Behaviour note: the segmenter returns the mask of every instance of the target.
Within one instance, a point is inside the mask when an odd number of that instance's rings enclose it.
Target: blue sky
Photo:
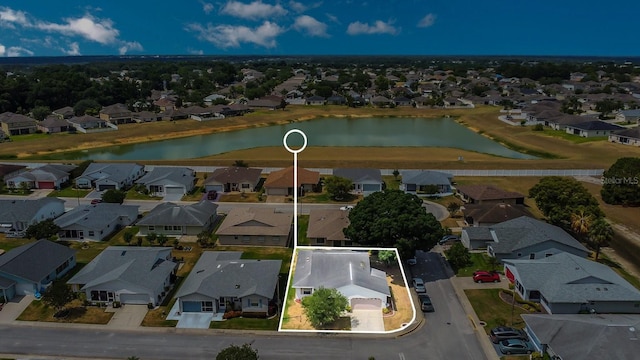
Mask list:
[[[3,0],[0,4],[0,56],[116,55],[120,54],[137,55],[388,55],[565,55],[588,56],[640,56],[640,42],[636,18],[640,11],[640,0],[620,0],[609,2],[589,0],[348,0],[184,0],[178,1],[150,0],[99,0],[87,1]]]

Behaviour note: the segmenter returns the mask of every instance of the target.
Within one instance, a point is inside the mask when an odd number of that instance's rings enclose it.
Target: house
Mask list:
[[[544,258],[529,260],[517,260],[509,259],[504,261],[505,276],[514,284],[516,292],[525,300],[537,302],[550,314],[607,313],[629,313],[640,314],[640,291],[624,279],[608,266],[585,258],[568,253],[559,253]]]
[[[501,261],[507,259],[537,259],[547,257],[562,252],[566,252],[586,258],[591,252],[561,228],[527,216],[523,216],[518,218],[510,220],[491,226],[468,227],[462,230],[461,242],[469,249],[486,248],[489,255]]]
[[[44,220],[57,218],[65,212],[64,204],[64,200],[50,197],[44,197],[36,199],[0,199],[0,233],[5,232],[20,232],[25,231],[28,227]]]
[[[343,229],[349,226],[350,223],[348,215],[348,211],[336,209],[311,209],[309,216],[309,221],[306,235],[310,242],[310,246],[328,246],[332,247],[351,246],[354,244],[344,234]]]
[[[623,314],[599,314],[591,316],[580,314],[523,314],[521,316],[525,323],[525,330],[530,340],[540,352],[548,354],[550,359],[601,359],[634,360],[638,358],[638,337],[637,332],[640,327],[640,315]]]
[[[564,115],[555,117],[547,119],[545,119],[545,126],[549,126],[555,130],[566,130],[567,126],[575,125],[583,123],[591,119],[585,116],[575,115],[568,115]]]
[[[75,115],[73,107],[69,106],[67,106],[62,108],[51,111],[53,112],[51,113],[61,119],[69,119],[73,117]]]
[[[295,271],[293,276],[292,287],[295,291],[295,299],[301,299],[312,294],[316,289],[323,288],[335,289],[347,298],[352,309],[361,306],[374,306],[381,309],[387,307],[391,295],[385,272],[371,267],[368,252],[364,252],[349,250],[298,250]]]
[[[462,212],[467,226],[490,226],[523,216],[532,216],[531,214],[524,205],[504,203],[484,203],[482,204],[467,204],[462,207]]]
[[[595,120],[571,125],[567,125],[565,131],[569,134],[576,135],[582,137],[589,137],[608,136],[614,133],[625,129],[624,127],[606,122],[598,120]]]
[[[45,165],[16,174],[9,176],[4,180],[8,188],[17,189],[21,188],[34,189],[59,189],[63,187],[63,185],[69,182],[70,172],[78,166],[72,165],[51,164],[49,165]]]
[[[614,133],[608,136],[608,141],[611,142],[618,143],[626,145],[636,146],[640,146],[640,127],[633,128]]]
[[[437,171],[425,170],[405,170],[401,172],[402,181],[400,187],[401,190],[407,193],[416,194],[426,194],[427,191],[430,191],[430,187],[435,186],[433,189],[437,192],[429,195],[442,196],[451,195],[453,190],[452,189],[451,182],[453,175],[446,173]]]
[[[259,98],[261,99],[256,99],[250,100],[247,102],[247,106],[251,108],[259,108],[273,110],[279,109],[281,106],[281,102],[282,101],[273,99],[267,98]]]
[[[216,112],[216,108],[212,107],[206,107],[206,108],[198,106],[192,106],[182,109],[182,110],[189,115],[189,118],[199,121],[204,121],[220,119],[225,117]]]
[[[393,100],[390,99],[386,97],[382,96],[378,95],[380,96],[375,96],[370,99],[370,103],[378,107],[385,107],[389,106],[394,103]]]
[[[224,95],[216,94],[212,94],[203,98],[204,105],[210,106],[220,101],[221,101],[225,103],[228,101]]]
[[[67,120],[70,125],[77,131],[83,133],[87,133],[109,131],[114,131],[118,129],[116,125],[90,115],[85,115],[78,117],[73,117]]]
[[[457,185],[456,190],[458,195],[465,203],[472,204],[493,204],[497,203],[516,204],[524,204],[524,195],[519,193],[506,191],[492,185]]]
[[[61,228],[58,234],[60,239],[91,241],[102,241],[114,232],[122,228],[130,225],[137,220],[138,214],[138,206],[109,203],[99,203],[91,205],[81,205],[76,207],[54,220],[54,223]]]
[[[347,99],[343,96],[339,95],[334,95],[329,97],[328,97],[326,102],[330,105],[344,105],[347,103]]]
[[[121,190],[127,189],[133,185],[134,181],[144,175],[144,166],[134,163],[94,163],[90,164],[80,176],[75,179],[76,187],[86,189],[94,188],[100,191],[112,189]]]
[[[230,251],[204,251],[176,294],[180,313],[203,312],[222,313],[233,310],[242,312],[244,316],[264,316],[271,315],[276,312],[269,313],[269,306],[276,297],[276,292],[282,260],[255,260],[241,259],[242,252]]]
[[[634,123],[638,123],[640,119],[640,109],[632,109],[628,110],[622,110],[617,113],[615,117],[615,121],[618,122]]]
[[[125,104],[117,103],[102,108],[99,113],[99,118],[113,124],[122,124],[129,123],[133,122],[132,113]]]
[[[27,167],[23,165],[7,164],[0,164],[0,180],[4,181],[7,178],[11,176],[20,172],[23,172],[25,168]]]
[[[411,106],[411,99],[404,96],[401,96],[394,98],[393,102],[394,102],[396,106]]]
[[[243,167],[227,167],[225,168],[219,168],[207,176],[205,182],[204,180],[205,191],[231,192],[236,191],[251,192],[255,191],[261,179],[262,169]]]
[[[178,120],[185,119],[189,118],[189,114],[187,113],[181,109],[176,109],[172,107],[170,107],[164,110],[159,114],[162,120],[166,120],[173,121]]]
[[[37,129],[45,133],[56,133],[67,132],[71,127],[69,123],[65,119],[61,119],[56,116],[49,116],[42,121],[37,124]]]
[[[148,111],[142,111],[138,112],[133,112],[132,115],[132,120],[138,123],[149,122],[159,121],[162,120],[162,116],[159,114],[154,112]]]
[[[148,172],[134,183],[144,185],[151,195],[158,196],[163,196],[171,194],[185,195],[193,190],[196,180],[195,170],[183,167],[167,167],[155,166]]]
[[[290,213],[283,213],[273,209],[267,208],[242,208],[236,207],[229,212],[216,232],[220,245],[244,245],[267,246],[287,246],[291,237],[293,215]]]
[[[16,296],[20,296],[42,292],[55,280],[62,277],[75,267],[76,263],[75,250],[63,245],[47,240],[39,240],[15,248],[0,256],[0,296],[7,302]]]
[[[5,112],[0,114],[0,129],[6,134],[10,136],[29,134],[35,133],[37,129],[37,122],[36,120],[21,114],[16,114],[12,112]]]
[[[315,95],[307,98],[306,97],[305,105],[325,105],[325,103],[326,99],[322,96]]]
[[[294,170],[293,165],[289,167],[281,170],[271,172],[267,177],[264,183],[264,187],[267,195],[279,195],[286,196],[293,195],[294,175]],[[299,194],[303,196],[305,192],[314,191],[320,180],[320,172],[308,170],[300,167],[297,169]]]
[[[218,205],[204,200],[194,204],[184,205],[180,205],[169,202],[164,202],[159,204],[140,220],[136,224],[139,228],[140,235],[145,236],[151,233],[162,234],[169,236],[197,235],[203,232],[209,232],[215,224],[217,219],[217,211]]]
[[[111,303],[117,300],[123,304],[151,304],[157,307],[168,293],[171,287],[175,282],[178,264],[172,260],[171,247],[145,247],[109,246],[84,267],[67,282],[75,292],[84,292],[87,300],[96,303]]]
[[[382,179],[381,173],[379,169],[357,168],[338,168],[333,170],[333,175],[351,180],[353,184],[353,193],[357,194],[361,194],[365,196],[377,191],[382,191],[384,186],[384,182]]]

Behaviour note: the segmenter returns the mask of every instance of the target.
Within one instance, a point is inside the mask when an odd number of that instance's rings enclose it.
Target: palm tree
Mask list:
[[[452,217],[455,217],[455,215],[459,210],[461,205],[454,201],[452,201],[447,205],[447,209],[450,213]]]
[[[595,259],[597,262],[601,246],[606,246],[613,237],[614,234],[611,225],[603,218],[598,218],[592,223],[588,234],[590,241],[596,249]]]
[[[581,209],[571,215],[570,225],[572,230],[583,240],[585,239],[589,232],[591,224],[593,223],[593,215],[585,213],[584,207]]]

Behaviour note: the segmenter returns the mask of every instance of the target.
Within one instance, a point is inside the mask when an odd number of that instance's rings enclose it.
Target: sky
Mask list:
[[[636,18],[640,11],[640,0],[616,0],[607,2],[591,0],[271,0],[94,0],[90,1],[2,0],[0,4],[0,57],[91,55],[405,55],[514,55],[571,56],[640,56],[640,39]]]

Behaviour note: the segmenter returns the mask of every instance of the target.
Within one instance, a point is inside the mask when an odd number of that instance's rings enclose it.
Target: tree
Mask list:
[[[635,206],[640,205],[640,158],[625,157],[619,159],[607,170],[603,173],[603,185],[601,190],[601,194],[603,201],[609,204],[620,205],[630,205]]]
[[[577,212],[571,214],[570,226],[573,231],[579,236],[583,241],[588,234],[590,230],[591,225],[594,219],[592,215],[585,212],[584,208],[580,208]]]
[[[96,100],[92,99],[82,99],[75,104],[73,108],[75,116],[82,116],[86,114],[93,115],[97,114],[101,110],[101,106]]]
[[[234,167],[245,167],[243,168],[249,167],[248,163],[242,160],[235,160],[233,164]]]
[[[167,243],[168,239],[167,235],[163,234],[159,234],[157,238],[157,241],[160,246],[163,246]]]
[[[124,235],[123,233],[123,238],[126,243],[129,244],[130,244],[133,239],[134,235],[134,233],[129,231],[125,231]]]
[[[34,119],[41,121],[45,119],[51,112],[50,108],[47,106],[35,106],[37,107],[33,108],[31,112]]]
[[[102,198],[103,202],[108,203],[113,203],[122,204],[124,200],[126,197],[126,192],[125,192],[121,190],[113,189],[109,189],[103,193]]]
[[[613,237],[614,233],[612,228],[610,224],[603,218],[598,218],[592,224],[588,234],[591,244],[595,247],[596,251],[595,255],[595,259],[597,262],[599,255],[601,246],[607,246],[609,242]]]
[[[537,206],[551,224],[559,226],[570,230],[571,216],[575,209],[583,208],[585,213],[594,217],[599,217],[603,216],[597,201],[580,182],[573,178],[554,176],[549,176],[542,179],[530,189],[529,196],[535,200]]]
[[[400,171],[399,173],[398,169],[394,169],[392,173],[392,176],[393,174],[395,180],[397,180],[399,175],[400,175]]]
[[[58,312],[63,309],[66,304],[73,300],[74,295],[71,289],[64,281],[60,280],[55,280],[52,284],[42,295],[42,301],[46,304],[55,308]]]
[[[197,240],[201,247],[207,247],[211,238],[211,234],[210,233],[206,231],[203,231],[198,234],[197,235]]]
[[[447,208],[447,209],[450,213],[452,217],[455,217],[455,215],[459,210],[461,206],[457,202],[453,201],[452,201],[448,203]]]
[[[501,263],[496,257],[492,256],[490,258],[489,256],[487,263],[489,267],[492,271],[497,271],[501,264]]]
[[[392,264],[397,263],[397,259],[396,252],[391,250],[382,250],[378,252],[378,259],[382,261],[386,264],[387,267],[391,265]]]
[[[158,236],[158,234],[154,232],[149,232],[145,237],[147,241],[151,244],[152,244],[157,240]]]
[[[231,345],[220,352],[216,355],[216,360],[259,360],[258,351],[252,348],[250,344],[245,343],[241,346]]]
[[[343,230],[346,237],[362,245],[385,247],[394,247],[399,250],[401,258],[412,257],[415,250],[430,250],[444,234],[442,226],[432,214],[426,212],[421,199],[414,195],[397,190],[387,190],[380,192],[376,192],[364,198],[349,213],[350,225]]]
[[[341,177],[337,176],[330,176],[324,180],[324,185],[327,192],[333,199],[338,200],[343,200],[347,196],[353,185],[352,181],[346,178]]]
[[[313,294],[302,299],[302,304],[303,310],[307,318],[316,329],[332,323],[339,318],[340,314],[344,312],[348,306],[348,299],[335,289],[330,289],[321,287],[313,292]]]
[[[46,219],[30,226],[26,229],[25,233],[25,237],[38,240],[41,239],[50,239],[57,235],[60,230],[59,226],[55,224],[53,219]]]
[[[455,242],[449,249],[445,250],[445,254],[447,258],[453,269],[457,270],[469,265],[472,263],[470,254],[468,249],[460,242]]]

